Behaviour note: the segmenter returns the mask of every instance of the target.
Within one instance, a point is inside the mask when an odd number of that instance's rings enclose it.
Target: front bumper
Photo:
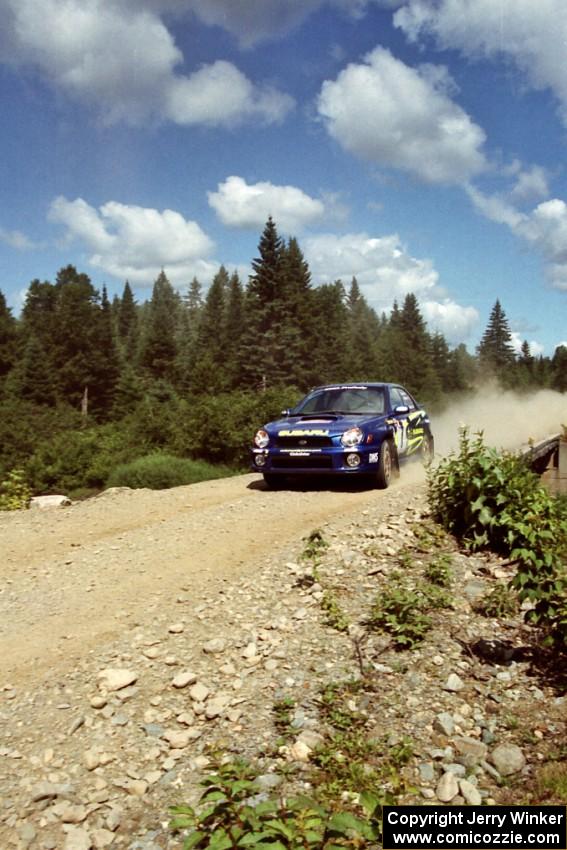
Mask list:
[[[260,449],[253,449],[251,468],[255,471],[261,473],[293,475],[343,475],[370,474],[377,471],[379,459],[379,446],[360,445],[352,448],[334,446],[323,449],[293,450],[288,450],[276,448]]]

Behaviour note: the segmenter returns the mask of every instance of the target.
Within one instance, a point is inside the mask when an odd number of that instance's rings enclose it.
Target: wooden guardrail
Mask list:
[[[529,446],[524,452],[525,457],[531,468],[543,478],[555,492],[567,492],[567,440],[560,434],[556,434]]]

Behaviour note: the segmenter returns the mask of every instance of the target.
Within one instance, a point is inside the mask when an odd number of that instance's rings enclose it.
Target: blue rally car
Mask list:
[[[433,456],[434,442],[427,413],[402,386],[390,383],[354,383],[322,386],[313,390],[292,409],[283,412],[284,418],[269,423],[257,431],[254,438],[252,469],[263,474],[267,486],[276,487],[284,482],[286,476],[330,474],[335,475],[364,475],[372,478],[378,487],[386,488],[402,462],[412,457],[420,457],[425,462]]]

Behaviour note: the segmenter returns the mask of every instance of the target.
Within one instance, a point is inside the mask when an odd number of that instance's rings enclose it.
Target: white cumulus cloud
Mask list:
[[[263,123],[281,122],[294,103],[292,98],[272,87],[252,83],[233,63],[218,61],[184,74],[177,70],[186,59],[165,24],[148,2],[133,4],[123,0],[0,0],[3,23],[1,61],[34,68],[58,91],[96,111],[104,122],[111,124],[122,121],[136,126],[150,120],[157,121],[170,120],[183,125],[200,124],[211,126],[233,125],[252,117]]]
[[[430,260],[414,258],[407,251],[396,234],[374,238],[365,233],[355,233],[339,236],[332,234],[321,234],[307,238],[301,243],[305,257],[309,264],[314,283],[332,282],[340,278],[347,288],[353,276],[357,278],[361,290],[368,302],[378,313],[389,313],[395,299],[400,305],[408,293],[414,293],[418,299],[424,317],[432,329],[441,331],[452,344],[465,341],[480,317],[474,308],[462,306],[447,298],[441,301],[436,298],[439,292],[438,275]]]
[[[10,230],[0,227],[0,241],[14,249],[22,251],[33,249],[34,243],[25,234],[18,230]]]
[[[513,331],[511,333],[511,343],[516,354],[520,355],[525,338],[519,332]],[[544,353],[544,346],[535,340],[528,341],[528,343],[531,357],[538,357]]]
[[[419,304],[430,331],[435,332],[440,331],[450,343],[458,343],[467,339],[479,321],[479,313],[474,307],[461,305],[450,299],[445,299],[441,301],[427,300]]]
[[[467,192],[477,210],[490,220],[508,226],[511,231],[539,253],[542,257],[546,266],[546,273],[551,283],[555,288],[567,291],[567,204],[562,199],[554,198],[542,202],[527,212],[517,208],[510,199],[502,195],[487,195],[469,184]]]
[[[163,267],[172,283],[186,283],[194,275],[207,282],[218,268],[218,263],[208,259],[214,247],[213,243],[196,222],[185,219],[180,213],[170,210],[161,211],[110,201],[96,209],[80,198],[71,201],[59,196],[52,202],[49,212],[49,220],[64,226],[66,239],[70,241],[77,240],[88,254],[88,261],[92,266],[100,269],[119,279],[125,279],[142,286],[152,284]]]
[[[438,274],[429,260],[422,260],[411,257],[402,246],[398,236],[371,237],[364,232],[340,235],[328,233],[311,236],[303,241],[302,247],[311,270],[314,282],[321,283],[342,279],[347,286],[354,275],[368,300],[378,310],[391,308],[394,299],[400,299],[410,292],[418,294],[432,290],[438,283]]]
[[[231,63],[219,60],[214,63],[203,67],[188,77],[180,77],[172,80],[168,88],[165,114],[176,123],[184,125],[200,124],[211,126],[230,126],[240,123],[247,117],[254,116],[269,123],[280,123],[295,103],[291,97],[271,87],[256,86]]]
[[[461,183],[482,171],[487,166],[482,150],[486,134],[451,97],[454,86],[445,68],[427,65],[417,69],[410,67],[379,46],[366,56],[363,63],[348,65],[334,81],[324,81],[318,100],[318,110],[330,134],[348,151],[384,166],[406,171],[429,183],[444,184]]]
[[[325,206],[323,202],[311,197],[295,186],[280,186],[267,182],[249,184],[240,176],[230,176],[224,182],[219,184],[217,191],[208,193],[209,204],[214,209],[222,223],[229,227],[238,228],[262,228],[270,214],[274,218],[279,229],[288,233],[296,233],[325,214]]]
[[[394,15],[394,22],[413,41],[430,35],[442,49],[451,48],[460,50],[468,58],[503,58],[514,63],[529,85],[537,89],[547,88],[553,91],[560,104],[563,119],[567,124],[567,67],[565,60],[567,37],[567,4],[562,0],[411,0]]]

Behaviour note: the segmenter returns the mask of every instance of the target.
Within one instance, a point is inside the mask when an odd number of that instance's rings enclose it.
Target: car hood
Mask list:
[[[343,433],[350,428],[357,426],[362,428],[366,422],[372,422],[375,426],[386,422],[387,415],[374,415],[364,414],[360,415],[348,414],[312,414],[300,416],[291,416],[268,423],[265,427],[270,434],[280,434],[284,436],[281,432],[288,432],[287,436],[294,436],[290,432],[302,433],[307,432],[320,436],[327,435],[331,436]]]

